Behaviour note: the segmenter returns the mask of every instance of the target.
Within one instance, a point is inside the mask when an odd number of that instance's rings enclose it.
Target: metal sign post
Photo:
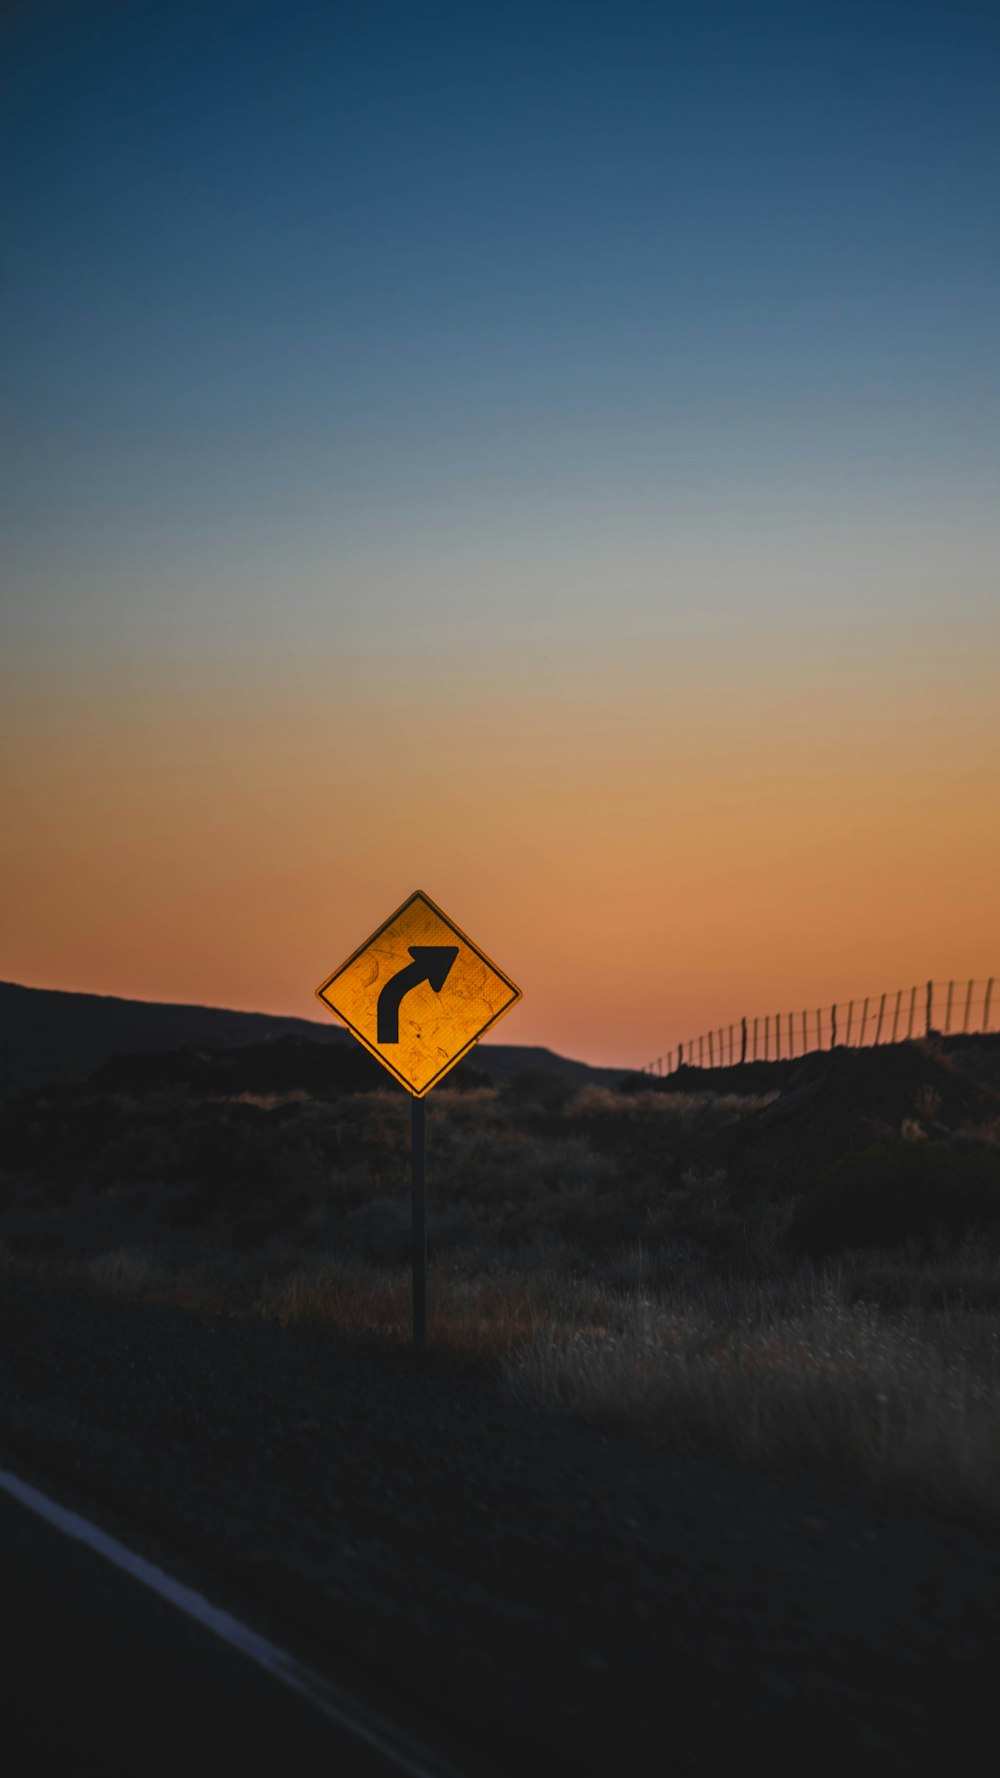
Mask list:
[[[412,1095],[412,1248],[414,1349],[424,1351],[426,1344],[426,1201],[424,1097],[496,1021],[522,997],[519,989],[429,897],[417,890],[316,991],[319,998]]]
[[[426,1289],[426,1188],[425,1165],[425,1100],[414,1096],[411,1103],[411,1124],[412,1138],[411,1161],[412,1195],[412,1334],[414,1351],[422,1352],[426,1346],[427,1312]]]

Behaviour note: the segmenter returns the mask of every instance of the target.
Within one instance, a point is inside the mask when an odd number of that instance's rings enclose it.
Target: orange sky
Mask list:
[[[542,1044],[594,1061],[636,1065],[712,1025],[786,1006],[815,1005],[937,977],[987,976],[998,968],[997,712],[991,655],[943,618],[911,629],[903,653],[893,622],[651,636],[647,646],[576,646],[561,665],[496,643],[478,659],[465,642],[435,651],[362,647],[305,661],[288,656],[200,657],[193,668],[168,654],[24,666],[4,710],[3,978],[28,984],[315,1016],[314,987],[414,888],[423,887],[520,983],[525,997],[495,1039]]]

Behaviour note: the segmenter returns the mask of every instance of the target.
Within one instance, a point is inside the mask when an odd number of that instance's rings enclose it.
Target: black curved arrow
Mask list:
[[[458,953],[458,946],[409,946],[409,954],[414,960],[412,964],[405,966],[387,981],[380,993],[377,1004],[377,1042],[386,1044],[399,1043],[399,1012],[401,1003],[406,994],[426,980],[436,993],[440,993]]]

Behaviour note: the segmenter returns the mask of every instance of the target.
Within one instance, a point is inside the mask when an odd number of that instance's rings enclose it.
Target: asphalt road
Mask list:
[[[0,1553],[3,1647],[0,1693],[5,1771],[13,1778],[47,1767],[78,1778],[121,1775],[281,1772],[339,1778],[438,1778],[440,1769],[404,1745],[379,1749],[382,1728],[360,1713],[352,1727],[350,1704],[337,1706],[325,1681],[139,1557],[134,1558],[137,1574],[159,1575],[166,1588],[176,1585],[180,1606],[91,1546],[44,1519],[0,1486]],[[106,1541],[128,1563],[131,1553],[92,1526],[96,1542]],[[227,1632],[246,1639],[256,1659],[224,1639]],[[291,1684],[266,1668],[286,1663]],[[198,1620],[200,1604],[222,1634]],[[42,1501],[60,1515],[59,1505],[43,1495]],[[72,1532],[76,1515],[65,1515]]]

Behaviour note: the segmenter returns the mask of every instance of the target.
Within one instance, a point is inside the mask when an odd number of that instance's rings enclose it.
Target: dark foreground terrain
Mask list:
[[[881,1510],[855,1494],[800,1478],[782,1481],[511,1404],[489,1367],[436,1354],[419,1366],[406,1351],[239,1316],[114,1300],[25,1277],[7,1277],[0,1303],[0,1445],[4,1462],[65,1489],[119,1527],[142,1528],[205,1575],[391,1712],[458,1747],[468,1771],[677,1773],[989,1773],[993,1766],[995,1676],[1000,1644],[1000,1546],[996,1538],[916,1512]]]
[[[409,1353],[408,1103],[358,1051],[285,1033],[264,1042],[117,1056],[81,1080],[49,1081],[0,1105],[0,1463],[97,1518],[339,1680],[471,1773],[702,1774],[993,1773],[1000,1603],[1000,1038],[900,1045],[608,1086],[533,1067],[491,1082],[483,1050],[429,1100],[431,1350],[421,1363]],[[44,1679],[36,1752],[54,1753],[55,1720],[80,1772],[101,1769],[63,1657]],[[118,1659],[94,1620],[76,1635],[110,1672]],[[193,1773],[220,1767],[197,1737],[187,1761]],[[134,1771],[150,1773],[151,1748],[137,1747]]]

